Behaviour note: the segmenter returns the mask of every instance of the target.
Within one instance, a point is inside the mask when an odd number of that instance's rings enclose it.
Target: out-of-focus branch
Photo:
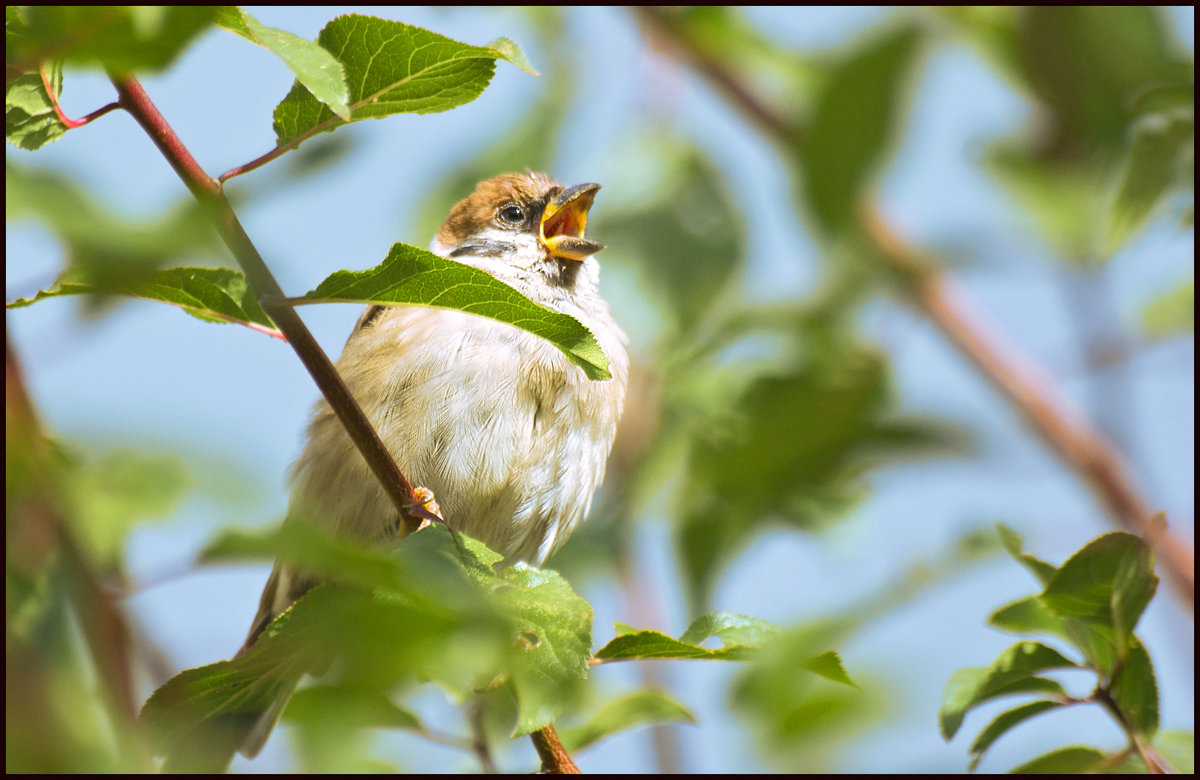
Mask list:
[[[24,495],[6,519],[7,564],[31,572],[46,568],[56,555],[64,574],[63,583],[97,673],[97,680],[114,723],[120,758],[134,766],[149,768],[150,760],[133,737],[137,734],[137,710],[131,653],[131,634],[124,616],[109,597],[71,534],[56,497],[62,488],[54,483],[53,454],[42,432],[33,404],[27,393],[17,354],[6,336],[6,443],[21,454],[9,454],[28,461],[25,471],[30,483],[12,489]],[[22,642],[14,639],[10,654],[39,668],[12,670],[37,677],[45,660],[37,648],[21,648]],[[46,689],[33,687],[36,696],[46,696]]]
[[[879,257],[903,282],[899,285],[913,305],[926,316],[1014,407],[1055,454],[1090,487],[1109,515],[1119,524],[1142,535],[1154,547],[1163,566],[1188,605],[1194,607],[1194,553],[1190,547],[1167,531],[1164,521],[1150,507],[1114,446],[1059,397],[1047,375],[1012,347],[1005,345],[991,326],[967,302],[951,278],[904,241],[869,203],[859,209],[859,228]],[[667,11],[637,6],[633,12],[647,34],[664,49],[695,69],[769,140],[793,146],[801,135],[722,62],[692,40]]]
[[[425,508],[423,500],[399,469],[390,453],[337,373],[332,363],[292,307],[280,302],[285,296],[225,197],[220,182],[207,175],[164,118],[135,78],[125,76],[112,78],[122,105],[137,120],[198,201],[209,207],[212,220],[222,238],[244,271],[261,304],[282,331],[389,496],[408,530],[415,530],[422,520],[434,519]]]

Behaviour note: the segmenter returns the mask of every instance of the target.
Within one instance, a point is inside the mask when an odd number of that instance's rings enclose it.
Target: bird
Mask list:
[[[584,518],[601,482],[623,407],[629,372],[627,339],[599,291],[599,267],[594,255],[605,246],[585,237],[587,217],[601,185],[590,183],[568,187],[530,170],[485,179],[451,209],[429,248],[435,254],[481,269],[538,303],[576,318],[592,332],[608,359],[611,379],[592,380],[551,343],[513,326],[465,312],[432,308],[370,305],[357,320],[336,368],[407,478],[435,500],[441,517],[452,530],[471,536],[504,556],[503,564],[542,564]],[[399,521],[395,507],[327,403],[319,400],[308,428],[308,441],[294,468],[287,520],[319,523],[339,536],[370,544],[395,538]],[[277,562],[268,580],[248,636],[235,658],[245,656],[272,621],[320,580]],[[270,710],[259,717],[238,750],[252,759],[265,743],[298,677]]]

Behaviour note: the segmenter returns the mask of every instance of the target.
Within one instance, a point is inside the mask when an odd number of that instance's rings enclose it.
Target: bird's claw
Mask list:
[[[405,510],[409,517],[420,522],[414,530],[420,530],[434,523],[446,524],[432,490],[419,486],[413,489],[413,502],[405,505]]]

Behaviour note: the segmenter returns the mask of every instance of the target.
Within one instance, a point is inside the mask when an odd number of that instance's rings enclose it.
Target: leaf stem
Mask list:
[[[221,182],[208,176],[173,130],[133,76],[110,76],[119,96],[119,102],[139,123],[195,197],[210,210],[210,216],[222,238],[242,268],[260,303],[279,327],[389,496],[408,532],[415,530],[423,518],[415,506],[420,503],[412,485],[401,472],[388,450],[338,374],[332,363],[292,307],[274,302],[286,297],[224,195]]]
[[[59,121],[70,130],[83,126],[108,113],[121,107],[120,102],[112,102],[90,113],[79,119],[72,119],[66,116],[59,103],[58,97],[53,88],[45,62],[39,65],[39,73],[46,93]]]
[[[900,289],[916,309],[929,319],[994,388],[1025,418],[1037,435],[1092,491],[1109,515],[1119,524],[1140,534],[1155,550],[1185,603],[1194,610],[1194,554],[1189,546],[1167,531],[1147,502],[1116,448],[1057,394],[1048,376],[1017,350],[1003,343],[997,332],[966,299],[950,278],[904,241],[882,217],[873,203],[863,203],[858,212],[858,227],[887,268],[897,276]],[[802,129],[778,115],[737,75],[686,33],[667,11],[638,6],[632,10],[644,30],[666,46],[676,58],[696,69],[767,138],[784,145],[789,163],[802,138]]]

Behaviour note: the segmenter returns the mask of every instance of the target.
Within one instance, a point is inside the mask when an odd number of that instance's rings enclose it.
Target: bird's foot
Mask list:
[[[432,490],[422,486],[413,488],[413,502],[404,507],[411,519],[418,521],[418,525],[413,530],[420,530],[434,523],[446,524]]]

